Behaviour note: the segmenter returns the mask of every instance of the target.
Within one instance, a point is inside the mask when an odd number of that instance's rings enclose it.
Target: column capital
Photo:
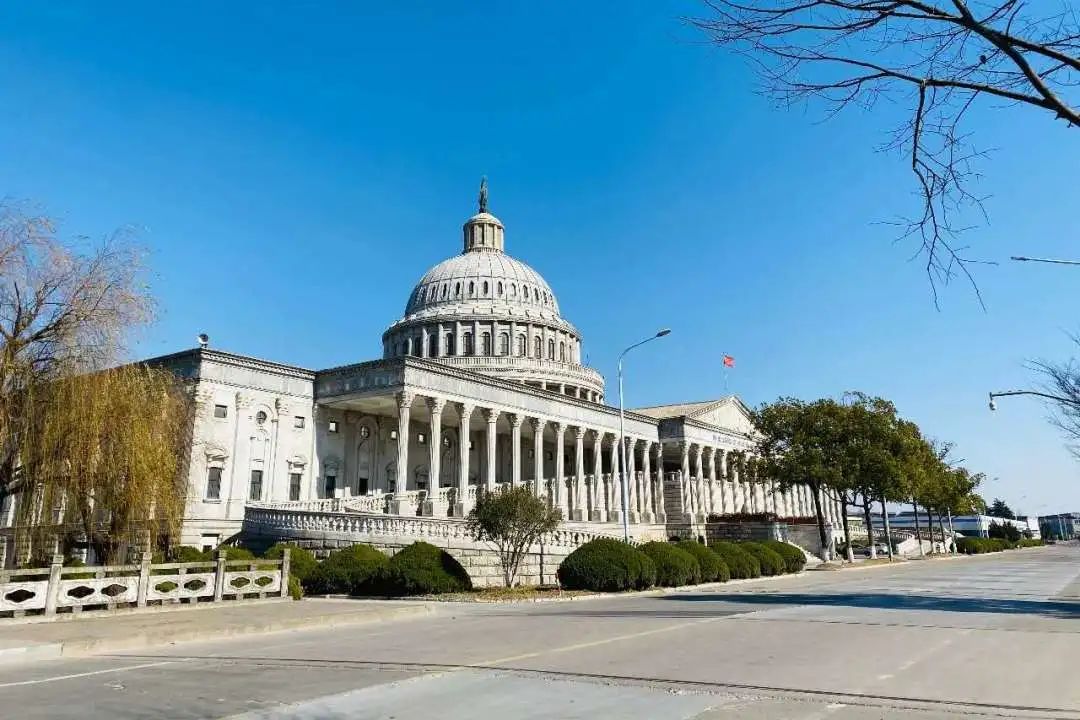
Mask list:
[[[501,414],[500,410],[493,408],[482,408],[482,412],[485,419],[488,424],[495,424]]]
[[[432,414],[441,414],[447,403],[446,398],[432,397],[427,397],[426,403],[429,409]]]
[[[557,436],[561,436],[567,427],[566,423],[559,421],[552,421],[551,423],[555,431]]]
[[[464,420],[470,419],[475,408],[475,406],[471,404],[462,402],[456,402],[454,404],[460,417]]]
[[[591,434],[593,440],[597,443],[602,443],[604,435],[604,431],[593,429],[586,431]]]
[[[575,439],[579,441],[583,440],[587,432],[587,429],[581,426],[575,426]]]
[[[524,415],[519,413],[509,413],[508,416],[510,420],[512,427],[516,429],[521,427],[526,419]]]
[[[713,457],[716,448],[709,446],[705,446],[702,451],[705,458],[707,459]]]
[[[535,417],[529,419],[530,424],[532,427],[535,433],[542,432],[548,422],[542,418]]]
[[[395,398],[399,409],[403,409],[410,408],[415,397],[415,393],[410,391],[401,391],[395,394]]]

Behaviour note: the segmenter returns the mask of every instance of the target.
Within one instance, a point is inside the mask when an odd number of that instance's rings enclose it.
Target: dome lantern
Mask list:
[[[488,212],[488,193],[486,177],[482,177],[478,201],[478,213],[467,220],[463,227],[463,252],[484,251],[504,252],[504,228],[500,220]]]

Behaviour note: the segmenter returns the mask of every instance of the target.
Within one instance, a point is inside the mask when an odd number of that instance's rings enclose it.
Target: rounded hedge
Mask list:
[[[692,540],[683,540],[674,545],[692,555],[697,559],[701,570],[700,575],[702,582],[727,582],[731,576],[730,570],[724,561],[718,554],[711,551],[704,545]]]
[[[708,547],[723,559],[730,571],[732,578],[741,579],[747,579],[761,577],[761,565],[757,558],[737,543],[729,541],[719,541],[712,544]]]
[[[294,577],[302,583],[318,568],[319,564],[313,553],[292,543],[277,543],[266,550],[262,557],[267,559],[280,560],[283,556],[284,549],[288,548],[290,552],[290,578]]]
[[[468,574],[459,562],[448,553],[428,543],[420,541],[412,544],[399,551],[390,559],[385,572],[386,587],[389,592],[402,595],[448,593],[471,590],[472,584]]]
[[[386,555],[370,545],[358,544],[340,550],[334,551],[314,569],[302,584],[307,594],[374,594],[380,592],[384,573],[389,561]]]
[[[640,546],[639,550],[652,559],[656,567],[656,584],[665,587],[675,587],[700,583],[701,569],[696,557],[671,543],[665,542],[650,542]]]
[[[756,542],[747,542],[739,543],[743,548],[755,556],[759,561],[761,568],[761,574],[764,576],[773,576],[785,574],[786,569],[786,565],[783,557],[774,550]]]
[[[775,540],[761,542],[760,544],[768,548],[773,550],[782,557],[785,563],[787,573],[797,573],[802,571],[806,563],[806,557],[803,551],[796,547],[788,543]]]
[[[657,567],[650,557],[636,548],[618,540],[607,538],[598,538],[579,546],[564,559],[558,568],[557,575],[561,585],[567,589],[609,592],[646,588],[655,583]]]

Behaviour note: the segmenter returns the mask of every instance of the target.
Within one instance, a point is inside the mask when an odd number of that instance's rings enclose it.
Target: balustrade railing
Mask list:
[[[191,603],[287,596],[290,561],[289,550],[285,549],[281,560],[227,560],[223,552],[217,559],[196,562],[151,564],[148,552],[139,564],[100,566],[62,567],[63,556],[55,556],[50,567],[0,571],[0,617],[19,617],[30,614],[55,615],[61,610],[76,613],[86,610],[109,609],[128,606],[144,607],[151,603],[160,604]]]

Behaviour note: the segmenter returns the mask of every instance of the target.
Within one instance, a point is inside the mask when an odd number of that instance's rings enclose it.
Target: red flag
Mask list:
[[[724,368],[725,367],[731,368],[735,366],[735,360],[733,356],[728,355],[724,355],[722,360]]]

